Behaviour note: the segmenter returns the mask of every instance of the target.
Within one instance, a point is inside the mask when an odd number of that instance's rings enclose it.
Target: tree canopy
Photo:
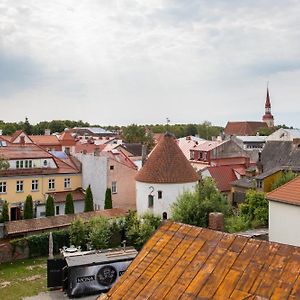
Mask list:
[[[48,195],[46,202],[46,210],[45,214],[47,218],[49,216],[53,216],[55,215],[54,198],[50,195]]]
[[[33,202],[31,194],[30,196],[29,194],[26,198],[24,206],[24,219],[32,219],[33,217]]]
[[[65,214],[74,214],[74,205],[73,198],[71,193],[68,193],[66,197],[65,206]]]
[[[94,209],[93,197],[90,185],[89,185],[86,190],[85,193],[84,210],[84,212],[93,211]]]
[[[208,227],[208,216],[210,212],[222,212],[226,216],[230,215],[232,212],[231,206],[228,203],[227,199],[219,192],[213,179],[207,177],[200,181],[200,182],[196,187],[194,191],[186,191],[177,198],[176,202],[172,205],[171,210],[172,219],[176,221],[197,226],[204,227]]]

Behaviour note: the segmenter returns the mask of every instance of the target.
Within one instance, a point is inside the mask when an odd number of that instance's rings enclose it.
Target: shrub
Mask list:
[[[271,187],[271,190],[273,190],[279,187],[293,179],[298,175],[290,170],[286,172],[285,172],[276,180],[274,182]]]
[[[106,189],[105,198],[105,202],[104,209],[111,209],[112,207],[112,193],[110,188],[108,188]]]
[[[92,211],[94,210],[93,197],[90,185],[89,185],[87,189],[86,190],[85,197],[85,201],[84,212]]]
[[[6,222],[9,221],[9,213],[8,204],[6,200],[3,204],[2,211],[2,222]]]
[[[68,193],[66,197],[65,206],[65,214],[74,214],[74,205],[73,198],[71,193]]]
[[[232,215],[232,209],[226,198],[219,192],[212,178],[204,178],[196,187],[194,191],[186,191],[178,197],[175,203],[171,206],[172,218],[176,221],[197,226],[204,227],[208,227],[208,217],[210,212],[222,212],[225,217]]]
[[[72,222],[72,223],[69,230],[70,234],[70,244],[74,245],[78,247],[79,245],[82,249],[86,249],[87,248],[88,238],[88,226],[84,223],[82,219],[79,218]]]
[[[50,195],[48,195],[46,202],[46,211],[45,213],[46,217],[50,216],[54,216],[55,214],[54,202],[54,198]]]
[[[103,217],[94,217],[96,218],[92,218],[89,222],[89,235],[88,239],[92,247],[96,249],[103,249],[108,248],[111,236],[111,231],[110,224],[108,219]]]
[[[29,194],[26,198],[24,206],[24,219],[32,219],[33,217],[33,202],[31,194],[30,196]]]

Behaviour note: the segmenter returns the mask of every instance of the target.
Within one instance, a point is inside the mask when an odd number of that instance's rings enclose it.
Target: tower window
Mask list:
[[[154,199],[153,195],[148,195],[148,208],[153,208],[154,203]]]
[[[158,191],[158,199],[162,199],[162,191]]]

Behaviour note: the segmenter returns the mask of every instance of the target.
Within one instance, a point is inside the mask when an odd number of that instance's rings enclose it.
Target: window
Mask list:
[[[110,167],[110,170],[114,170],[114,166],[112,164]]]
[[[49,179],[48,184],[48,189],[50,190],[54,190],[55,188],[55,179]]]
[[[56,207],[56,215],[59,215],[59,208],[61,207],[57,206]]]
[[[20,168],[23,168],[24,166],[24,162],[22,161],[20,161]]]
[[[162,191],[158,191],[158,199],[162,199]]]
[[[19,181],[17,181],[16,184],[16,192],[23,192],[23,181],[21,180]]]
[[[199,160],[202,160],[203,158],[203,152],[199,152]]]
[[[19,168],[20,167],[19,163],[21,162],[17,161],[16,162],[16,168]]]
[[[43,163],[44,166],[46,167],[48,164],[47,160],[44,160]]]
[[[6,186],[6,182],[0,182],[0,193],[6,193],[7,187]]]
[[[193,160],[194,160],[194,151],[190,151],[190,159]]]
[[[112,192],[113,194],[117,193],[117,183],[118,182],[114,181],[112,182],[112,186],[111,190],[112,188]]]
[[[262,188],[263,187],[263,183],[262,180],[257,180],[257,188]]]
[[[153,195],[148,195],[148,208],[153,208],[154,200],[154,199]]]
[[[34,179],[36,180],[32,180],[32,186],[31,190],[33,191],[37,191],[38,189],[38,180]]]
[[[64,181],[64,188],[67,189],[71,188],[71,179],[69,178],[65,178]]]
[[[29,168],[32,168],[32,160],[29,160]]]

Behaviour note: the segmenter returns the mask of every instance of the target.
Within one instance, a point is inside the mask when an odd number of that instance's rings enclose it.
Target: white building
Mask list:
[[[170,217],[171,211],[171,206],[176,200],[179,195],[185,191],[193,189],[198,181],[199,177],[178,146],[176,140],[172,135],[167,133],[162,137],[157,145],[152,152],[145,164],[136,176],[136,204],[138,213],[141,214],[150,211],[157,215],[168,214],[164,217]]]
[[[296,246],[300,246],[300,235],[299,231],[300,225],[300,175],[291,181],[273,191],[268,193],[267,197],[269,201],[269,240],[272,241]]]
[[[274,132],[266,138],[266,141],[292,141],[295,139],[300,139],[300,130],[298,129],[288,129],[280,128]]]

